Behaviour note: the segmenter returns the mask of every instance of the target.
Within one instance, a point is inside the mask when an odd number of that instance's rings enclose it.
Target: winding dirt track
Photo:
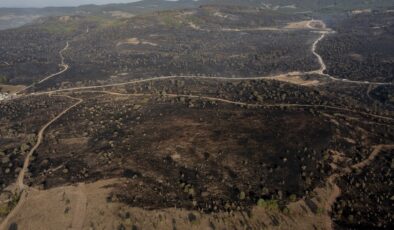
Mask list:
[[[328,32],[320,32],[321,34],[321,36],[313,43],[312,48],[312,53],[316,56],[319,63],[321,67],[318,70],[310,72],[311,73],[319,74],[320,75],[324,75],[324,71],[326,70],[326,66],[324,62],[322,57],[316,52],[317,46],[320,41],[324,39],[327,33]]]
[[[61,65],[64,69],[61,71],[57,73],[51,75],[43,79],[38,82],[39,84],[44,82],[48,80],[65,72],[69,69],[69,65],[65,63],[65,59],[63,55],[63,51],[64,53],[69,47],[69,43],[67,42],[65,47],[59,52],[59,54],[61,58],[61,62],[60,67]]]
[[[45,130],[52,124],[65,114],[70,110],[78,105],[84,101],[81,99],[65,95],[61,96],[69,98],[73,100],[77,100],[78,102],[69,107],[63,111],[54,118],[44,125],[40,130],[37,136],[37,141],[36,143],[26,156],[24,162],[23,167],[18,176],[16,183],[19,190],[19,192],[21,192],[25,189],[26,185],[24,183],[24,177],[30,163],[30,159],[33,154],[41,144],[43,140]]]
[[[202,28],[199,26],[191,22],[189,22],[189,27],[195,30],[207,32],[215,31],[228,32],[242,32],[261,31],[287,31],[294,30],[294,29],[283,27],[265,27],[247,28],[219,28],[212,30],[213,29],[208,29]]]
[[[291,104],[287,103],[269,104],[258,104],[235,101],[226,99],[214,97],[196,95],[176,94],[164,94],[163,97],[183,97],[193,99],[200,99],[213,102],[219,102],[236,105],[240,106],[244,106],[254,108],[272,108],[277,107],[282,108],[280,107],[297,108],[320,108],[327,109],[336,110],[354,113],[363,115],[379,119],[389,120],[390,121],[394,121],[394,118],[364,112],[350,109],[336,106],[323,105],[307,104]],[[116,96],[151,96],[154,94],[133,94],[121,93],[109,91],[93,90],[87,91],[80,91],[80,93],[103,93]]]
[[[327,29],[326,25],[323,21],[319,20],[310,20],[308,24],[309,29],[310,28],[314,28],[311,24],[317,22],[321,24],[323,28],[323,29],[317,32],[321,34],[321,36],[312,44],[312,48],[311,50],[312,52],[316,57],[321,67],[317,70],[304,73],[301,75],[316,74],[327,77],[332,80],[335,81],[340,81],[346,83],[356,84],[367,85],[393,85],[393,83],[387,82],[376,82],[362,81],[358,81],[346,79],[337,78],[328,74],[323,73],[327,70],[327,67],[323,59],[320,54],[318,54],[316,50],[318,45],[328,34],[335,33],[335,32],[330,29]]]
[[[325,210],[331,212],[331,209],[334,204],[339,196],[341,195],[341,190],[337,184],[334,182],[339,178],[352,173],[352,170],[361,169],[365,168],[366,167],[371,164],[374,159],[384,150],[390,150],[394,149],[394,145],[393,144],[389,145],[384,145],[383,144],[374,146],[372,151],[368,158],[362,161],[344,169],[341,172],[333,174],[328,178],[327,182],[329,187],[331,187],[331,192],[329,197],[324,204]],[[328,224],[327,222],[326,225],[328,229],[333,229],[333,225],[331,220]]]
[[[11,217],[15,216],[23,205],[28,196],[29,192],[28,192],[31,188],[24,184],[24,178],[27,171],[30,163],[30,159],[33,154],[41,144],[43,140],[45,130],[52,124],[60,118],[69,111],[83,102],[83,100],[79,98],[75,98],[67,95],[58,95],[60,96],[69,98],[73,100],[77,100],[77,102],[61,112],[54,118],[44,125],[39,131],[37,141],[33,148],[29,152],[25,158],[24,162],[23,167],[18,176],[16,183],[17,189],[20,196],[18,203],[14,209],[10,212],[0,225],[0,230],[6,230],[7,228],[8,222]],[[79,209],[79,213],[83,213],[83,207]],[[76,221],[76,225],[80,225],[80,221]]]
[[[69,42],[66,42],[66,46],[60,51],[59,50],[59,55],[61,59],[60,67],[61,65],[63,69],[60,71],[56,73],[50,75],[44,78],[37,83],[34,83],[15,93],[18,94],[19,94],[33,87],[34,85],[43,83],[44,82],[67,71],[69,69],[69,65],[65,63],[65,59],[63,55],[63,51],[64,53],[69,47]]]

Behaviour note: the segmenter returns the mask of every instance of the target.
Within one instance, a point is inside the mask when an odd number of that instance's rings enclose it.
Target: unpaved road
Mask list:
[[[60,51],[59,50],[59,55],[61,59],[61,61],[60,65],[63,69],[60,71],[56,73],[50,75],[44,78],[37,83],[34,83],[15,93],[16,94],[20,94],[25,91],[29,89],[35,85],[38,84],[40,84],[48,80],[65,72],[69,69],[69,65],[65,63],[65,59],[63,55],[63,51],[64,53],[69,47],[69,42],[67,42],[65,47]]]
[[[77,100],[78,102],[69,107],[63,111],[54,118],[44,125],[40,130],[37,136],[37,141],[36,143],[26,156],[24,162],[23,167],[18,176],[16,183],[19,190],[19,192],[21,192],[25,189],[26,185],[24,183],[24,178],[27,170],[30,163],[30,159],[33,154],[41,144],[43,139],[45,130],[52,124],[65,114],[70,110],[77,106],[81,103],[83,102],[83,100],[78,98],[74,98],[69,96],[63,96],[69,98],[73,100]]]
[[[82,230],[85,221],[87,206],[87,196],[85,190],[85,185],[86,184],[82,183],[78,185],[78,189],[76,192],[77,199],[76,204],[75,210],[73,214],[72,223],[72,229],[81,230]]]
[[[327,67],[323,59],[320,54],[317,53],[317,47],[320,42],[329,34],[334,33],[331,29],[327,29],[326,25],[323,21],[319,20],[310,20],[308,24],[309,29],[310,28],[314,28],[311,23],[319,23],[321,24],[323,29],[318,32],[322,35],[312,44],[312,48],[311,50],[314,55],[317,59],[319,63],[320,67],[318,70],[316,70],[304,73],[302,74],[305,75],[312,74],[316,74],[324,76],[334,81],[340,81],[344,83],[358,84],[367,85],[393,85],[393,83],[381,82],[380,82],[358,81],[346,79],[337,78],[328,74],[323,73],[327,70]]]
[[[60,66],[64,67],[62,68],[64,69],[59,72],[54,74],[53,74],[43,79],[38,82],[39,84],[44,82],[52,78],[65,72],[69,69],[69,65],[65,63],[65,59],[63,55],[63,51],[64,53],[67,49],[68,51],[69,46],[69,42],[67,42],[65,47],[59,52],[59,54],[61,58],[61,62]]]
[[[266,104],[255,104],[230,100],[226,99],[213,97],[196,95],[176,94],[164,94],[163,97],[183,97],[193,99],[200,99],[213,102],[219,102],[236,105],[240,106],[244,106],[254,108],[275,108],[273,107],[279,108],[283,107],[294,108],[320,108],[327,109],[336,110],[354,113],[363,115],[375,118],[387,120],[394,121],[394,118],[364,112],[350,109],[337,106],[322,105],[308,104],[292,104],[288,103]],[[86,91],[80,91],[80,93],[103,93],[116,96],[151,96],[154,94],[131,94],[114,92],[110,91],[92,90]]]
[[[392,83],[380,82],[358,81],[351,80],[347,79],[340,79],[324,73],[327,68],[325,63],[322,57],[318,54],[316,50],[319,43],[330,33],[335,33],[331,29],[327,28],[326,24],[321,20],[313,20],[305,22],[305,27],[301,27],[306,28],[313,30],[317,30],[317,32],[321,34],[317,39],[313,42],[311,50],[312,52],[319,62],[320,68],[317,70],[306,72],[299,73],[302,77],[303,75],[316,74],[324,76],[334,81],[341,81],[345,83],[359,84],[376,85],[392,85]],[[296,29],[300,29],[300,28],[278,27],[260,27],[256,28],[235,28],[231,29],[229,28],[223,28],[219,31],[227,32],[231,32],[254,31],[287,31]],[[260,78],[259,77],[253,78],[246,78],[243,80],[265,80],[268,76]],[[210,31],[208,30],[202,29],[191,22],[190,25],[191,27],[197,30]],[[321,28],[314,27],[313,24],[320,24]],[[275,78],[275,76],[270,76],[270,78]],[[230,80],[226,78],[222,78],[222,79]],[[288,74],[281,74],[282,76]]]
[[[42,143],[44,137],[44,133],[48,127],[60,118],[69,111],[83,102],[83,99],[76,98],[66,95],[62,95],[60,96],[69,98],[73,100],[77,100],[77,102],[64,110],[54,118],[44,125],[40,130],[37,137],[37,141],[33,148],[29,152],[26,156],[24,162],[22,170],[20,171],[16,182],[17,190],[16,192],[20,194],[20,198],[16,206],[7,216],[0,225],[0,230],[6,230],[8,223],[9,219],[17,213],[22,206],[28,196],[30,188],[24,184],[24,178],[27,171],[30,163],[30,159],[33,154]],[[79,220],[76,220],[76,227],[81,225]],[[79,212],[81,215],[83,212],[83,207],[79,207],[80,211]],[[80,201],[83,202],[83,196]]]
[[[327,33],[327,32],[322,31],[324,32],[320,32],[321,34],[321,36],[313,43],[312,48],[312,53],[316,56],[318,61],[320,65],[320,69],[319,69],[315,71],[309,72],[312,73],[318,74],[320,75],[324,75],[324,71],[326,70],[326,66],[324,62],[322,57],[316,52],[317,46],[320,41],[324,39]]]
[[[194,23],[193,22],[189,22],[188,24],[191,28],[196,30],[208,32],[212,31],[231,32],[241,32],[262,31],[280,31],[278,32],[285,31],[283,32],[305,29],[317,29],[314,27],[310,25],[314,22],[320,22],[317,20],[312,20],[314,19],[307,21],[300,21],[288,23],[286,26],[278,27],[252,27],[246,28],[248,27],[240,28],[226,28],[208,29],[202,28]]]
[[[324,204],[325,210],[331,211],[331,207],[333,206],[337,199],[341,194],[341,190],[337,184],[334,182],[339,178],[349,174],[353,172],[351,171],[357,169],[362,169],[366,167],[371,164],[374,159],[384,150],[390,150],[394,149],[394,144],[389,145],[385,145],[381,144],[383,145],[378,145],[374,146],[372,151],[368,158],[362,161],[344,169],[341,172],[333,174],[328,178],[327,182],[328,184],[331,188],[330,196],[329,197]],[[330,223],[326,223],[326,225],[329,229],[333,229],[332,221],[328,222]]]

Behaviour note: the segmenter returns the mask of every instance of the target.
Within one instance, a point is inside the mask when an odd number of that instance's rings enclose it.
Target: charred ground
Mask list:
[[[0,84],[34,85],[0,103],[0,216],[7,216],[18,201],[10,191],[23,167],[25,157],[39,140],[39,133],[45,128],[42,141],[32,155],[22,182],[28,189],[23,192],[49,192],[64,188],[61,202],[67,205],[66,190],[71,187],[74,195],[80,195],[83,189],[79,183],[95,184],[107,179],[119,179],[123,182],[104,186],[112,190],[105,196],[105,206],[117,205],[115,222],[121,227],[140,225],[127,223],[133,213],[124,214],[122,210],[132,207],[150,211],[179,209],[188,212],[187,223],[198,226],[197,213],[214,216],[241,213],[243,220],[231,227],[248,227],[256,207],[262,208],[274,227],[286,218],[293,219],[303,215],[333,219],[336,228],[392,228],[392,222],[392,149],[394,130],[392,79],[391,11],[382,10],[354,15],[351,11],[348,18],[330,18],[328,25],[334,32],[312,18],[316,14],[300,13],[268,7],[224,6],[210,5],[192,9],[155,12],[128,18],[110,18],[99,15],[64,16],[41,20],[34,24],[1,33]],[[320,193],[323,188],[330,192],[328,198]],[[70,212],[83,212],[83,207],[78,206]],[[66,219],[71,207],[67,207],[62,214]],[[60,74],[38,83],[55,72]],[[342,193],[336,194],[336,183]],[[22,206],[29,198],[22,197]],[[296,213],[292,207],[300,204]],[[84,200],[81,194],[76,201]],[[324,63],[319,62],[319,53]]]

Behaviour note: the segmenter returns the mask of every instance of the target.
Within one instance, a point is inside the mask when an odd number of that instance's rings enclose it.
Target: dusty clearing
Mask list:
[[[146,41],[141,40],[137,38],[130,38],[126,40],[121,42],[118,42],[116,46],[127,45],[142,45],[140,44],[144,45],[157,46],[158,44]]]
[[[0,92],[4,93],[8,93],[12,94],[17,92],[25,88],[25,86],[23,85],[10,85],[0,84]]]
[[[307,80],[302,78],[301,75],[293,75],[290,74],[286,75],[280,75],[273,77],[267,77],[267,79],[270,79],[285,82],[298,85],[305,86],[316,86],[320,84],[321,84],[321,82],[317,80]]]
[[[309,24],[312,22],[310,21],[301,21],[297,22],[294,22],[290,23],[286,26],[283,28],[290,29],[310,29]]]
[[[289,214],[284,214],[277,210],[268,210],[258,207],[253,208],[250,215],[244,212],[226,213],[221,212],[211,215],[174,208],[159,210],[145,210],[141,208],[128,207],[120,203],[107,201],[112,185],[127,183],[127,179],[109,179],[90,184],[60,187],[48,190],[31,190],[25,200],[2,228],[7,229],[10,224],[17,223],[19,229],[88,229],[92,227],[96,229],[115,229],[122,225],[127,228],[134,227],[146,229],[175,229],[184,229],[188,228],[195,229],[209,229],[213,226],[217,228],[226,229],[238,226],[246,226],[256,229],[262,226],[278,229],[287,229],[291,226],[301,229],[310,229],[314,226],[320,226],[327,220],[328,216],[315,214],[305,206],[304,202],[297,202],[289,205]],[[276,225],[276,221],[280,221],[282,225]]]

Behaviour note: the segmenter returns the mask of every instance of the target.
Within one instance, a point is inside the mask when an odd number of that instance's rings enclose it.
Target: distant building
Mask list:
[[[0,101],[7,99],[10,97],[10,94],[6,93],[0,93]]]

